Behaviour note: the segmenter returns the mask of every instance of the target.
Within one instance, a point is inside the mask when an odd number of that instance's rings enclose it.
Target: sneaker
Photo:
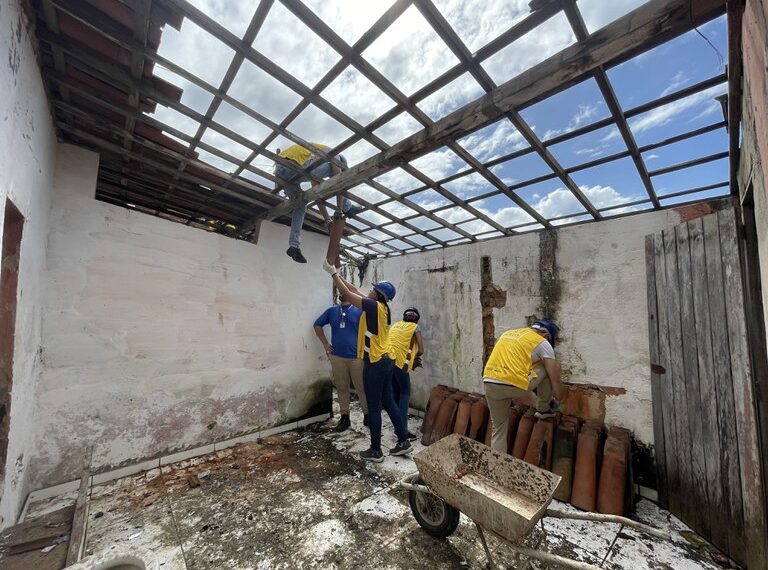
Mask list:
[[[363,424],[365,427],[369,427],[369,415],[364,413]]]
[[[334,429],[334,432],[339,433],[343,432],[350,428],[350,424],[351,426],[349,415],[342,414],[338,423]]]
[[[395,447],[389,450],[389,455],[394,456],[399,456],[408,454],[412,451],[412,447],[410,441],[406,440],[406,441],[398,443]]]
[[[408,432],[407,437],[408,441],[415,441],[419,438],[416,435],[410,432]]]
[[[295,262],[302,263],[307,263],[307,261],[302,254],[300,249],[296,247],[289,247],[286,252],[287,255],[292,258]]]
[[[354,205],[347,209],[344,213],[345,217],[348,219],[354,218],[355,217],[365,210],[365,208],[361,206],[354,206]]]
[[[382,451],[375,451],[368,449],[369,450],[361,451],[359,455],[362,459],[366,461],[380,463],[384,461],[384,457]]]

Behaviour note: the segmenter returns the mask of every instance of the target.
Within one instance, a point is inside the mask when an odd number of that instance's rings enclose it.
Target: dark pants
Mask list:
[[[405,371],[394,365],[393,370],[392,379],[394,399],[400,410],[401,419],[407,432],[408,429],[408,412],[411,388],[410,373]]]
[[[393,425],[399,443],[407,440],[407,431],[403,425],[399,409],[393,398],[392,389],[392,370],[395,362],[388,358],[383,358],[376,363],[364,362],[363,380],[369,415],[369,425],[371,437],[371,451],[381,451],[381,428],[382,424],[381,413],[382,408],[386,411]]]

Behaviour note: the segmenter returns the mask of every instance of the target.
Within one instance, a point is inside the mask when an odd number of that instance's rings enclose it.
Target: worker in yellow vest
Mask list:
[[[492,437],[492,448],[503,452],[507,452],[507,436],[510,404],[534,406],[537,411],[536,416],[540,418],[553,416],[559,407],[559,401],[562,397],[562,386],[558,364],[555,359],[554,346],[560,329],[550,320],[537,320],[530,327],[507,330],[497,341],[484,369],[483,379],[486,397],[490,412],[493,430]]]
[[[395,323],[390,327],[389,334],[391,352],[395,362],[392,377],[392,383],[394,398],[400,410],[403,424],[407,430],[408,424],[408,412],[411,389],[410,374],[416,367],[421,366],[421,358],[424,353],[424,346],[422,334],[419,325],[420,314],[417,308],[411,307],[404,311],[403,319]],[[408,441],[414,441],[418,438],[408,430]]]
[[[392,389],[392,370],[394,363],[391,353],[389,332],[391,321],[391,315],[388,303],[395,298],[397,288],[389,281],[380,281],[372,284],[372,290],[367,294],[342,278],[335,267],[325,260],[323,264],[324,270],[330,274],[336,287],[343,298],[362,311],[358,331],[358,358],[363,359],[363,385],[367,401],[371,444],[369,449],[360,452],[360,456],[364,461],[383,462],[384,458],[381,447],[382,408],[386,411],[393,425],[397,440],[397,445],[389,450],[389,455],[395,456],[406,455],[413,450],[407,435],[407,425],[403,425],[399,409],[393,398]]]
[[[278,156],[288,162],[292,167],[279,163],[275,164],[274,175],[289,184],[285,185],[276,181],[276,190],[281,187],[286,196],[290,199],[298,198],[302,191],[300,186],[301,182],[310,181],[312,188],[319,184],[308,176],[311,175],[316,178],[325,179],[340,173],[348,168],[347,161],[343,155],[337,155],[333,158],[342,166],[329,162],[311,150],[295,143],[283,151],[277,149]],[[306,212],[306,204],[292,211],[291,229],[289,240],[289,247],[286,254],[298,263],[307,263],[300,249],[300,235]],[[350,218],[362,212],[363,208],[355,205],[341,193],[337,195],[337,208],[333,219]],[[318,206],[327,223],[330,220],[323,202],[319,202]],[[329,146],[317,143],[310,143],[315,148],[322,151],[327,151]]]

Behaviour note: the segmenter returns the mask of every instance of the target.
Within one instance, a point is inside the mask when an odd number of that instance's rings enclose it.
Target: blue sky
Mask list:
[[[724,72],[727,36],[724,16],[674,40],[607,71],[624,112]],[[404,94],[409,96],[459,62],[415,7],[411,6],[361,54],[366,60]],[[313,88],[339,60],[340,56],[277,1],[252,46],[309,88]],[[543,142],[610,117],[610,113],[594,79],[589,79],[519,112]],[[727,91],[724,83],[711,89],[631,117],[628,122],[639,147],[724,120],[716,97]],[[434,0],[437,8],[473,53],[528,14],[528,0]],[[165,29],[159,53],[217,88],[234,56],[232,50],[187,20],[180,31]],[[564,16],[559,14],[480,64],[498,85],[576,41]],[[631,159],[624,158],[570,174],[572,179],[597,208],[619,206],[649,197]],[[321,91],[321,96],[362,127],[396,106],[394,101],[352,66],[348,66]],[[282,121],[301,100],[299,95],[246,60],[238,72],[228,94],[276,123]],[[531,218],[481,175],[472,173],[441,185],[504,228],[529,224],[526,229],[537,229]],[[474,235],[496,230],[471,216],[400,168],[375,177],[377,182]],[[354,44],[391,4],[387,2],[304,0],[346,43]],[[565,169],[628,150],[614,124],[547,148]],[[560,224],[582,220],[585,210],[558,177],[517,189],[517,194],[545,218],[564,217]],[[504,119],[459,139],[457,144],[483,163],[529,147],[510,121]],[[727,133],[721,128],[693,139],[641,153],[648,172],[727,150]],[[434,121],[485,94],[483,88],[466,72],[416,105]],[[724,159],[652,178],[656,193],[661,196],[728,180],[728,159]],[[302,139],[335,145],[347,140],[353,132],[312,104],[307,106],[287,127]],[[424,239],[397,222],[417,212],[363,183],[350,193],[378,205],[395,219],[371,211],[363,216],[372,223],[389,223],[389,231],[421,243]],[[270,129],[227,103],[220,105],[213,121],[257,143],[268,142],[271,150],[291,144],[283,137],[270,137]],[[537,154],[529,153],[491,167],[492,173],[507,185],[518,185],[553,172]],[[193,0],[201,10],[241,36],[256,7],[250,3],[215,0]],[[413,161],[411,165],[436,182],[470,169],[467,163],[445,146]],[[645,2],[641,0],[578,0],[589,31],[593,31]],[[155,73],[184,88],[183,105],[204,114],[212,98],[211,94],[158,65]],[[424,127],[405,111],[374,132],[385,144],[392,145]],[[209,127],[201,141],[242,161],[251,150]],[[192,136],[199,126],[191,118],[160,105],[154,117]],[[380,151],[368,141],[358,141],[342,151],[352,166]],[[421,215],[409,222],[442,240],[462,237],[451,230],[439,229],[434,222]],[[227,172],[235,172],[236,164],[199,148],[200,159]],[[665,200],[663,204],[727,194],[727,187],[687,197]],[[273,165],[267,157],[257,156],[250,167],[271,173]],[[252,171],[244,171],[243,177],[271,187],[272,182]],[[613,215],[649,206],[615,207]],[[377,232],[369,235],[386,241],[392,238]]]

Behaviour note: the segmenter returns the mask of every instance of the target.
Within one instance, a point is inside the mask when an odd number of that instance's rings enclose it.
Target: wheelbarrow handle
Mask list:
[[[586,512],[567,512],[548,509],[545,513],[546,517],[565,519],[581,520],[605,523],[617,523],[640,531],[659,539],[673,542],[672,534],[648,525],[643,524],[628,518],[615,515],[602,514]]]
[[[413,491],[422,492],[434,495],[439,497],[432,489],[425,485],[413,483],[419,476],[419,473],[417,472],[408,475],[404,477],[398,481],[397,486],[406,490]]]

